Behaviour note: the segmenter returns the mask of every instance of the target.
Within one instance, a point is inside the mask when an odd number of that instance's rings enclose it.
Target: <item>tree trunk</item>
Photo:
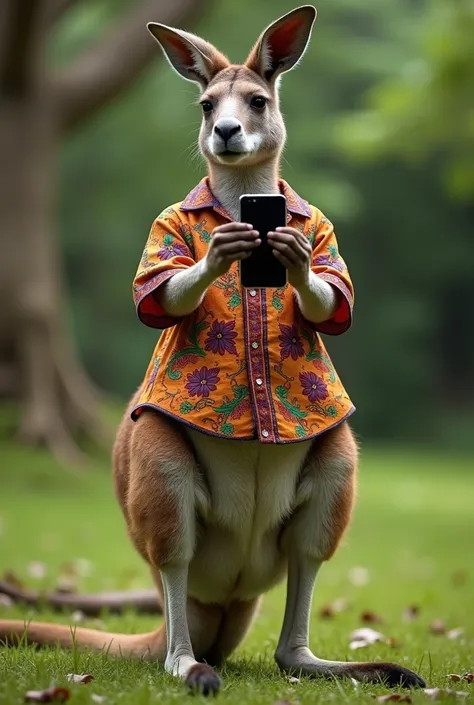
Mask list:
[[[3,363],[3,381],[14,381],[9,391],[18,393],[20,402],[19,438],[28,443],[45,444],[63,461],[69,464],[82,459],[74,436],[81,431],[102,442],[107,438],[98,410],[99,397],[80,366],[67,337],[62,322],[66,307],[58,243],[54,227],[57,136],[53,107],[47,89],[43,86],[39,91],[35,86],[24,95],[12,98],[7,96],[0,103],[0,163],[9,166],[0,171],[0,211],[2,215],[0,281],[2,304],[0,315],[0,359]]]
[[[68,67],[48,81],[45,46],[51,25],[75,0],[0,0],[0,282],[0,397],[20,399],[19,438],[30,444],[44,444],[67,464],[84,459],[77,444],[78,434],[82,433],[103,445],[112,441],[99,413],[100,396],[91,383],[77,358],[64,326],[64,316],[68,312],[56,231],[57,154],[60,140],[66,132],[87,119],[128,87],[159,52],[145,30],[146,21],[157,16],[166,23],[191,21],[201,10],[204,0],[143,0],[131,2],[129,12],[93,46],[89,48]]]

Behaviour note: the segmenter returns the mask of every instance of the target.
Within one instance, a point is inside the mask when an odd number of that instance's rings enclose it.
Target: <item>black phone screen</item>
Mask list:
[[[251,224],[260,234],[261,245],[254,249],[250,257],[240,261],[240,278],[242,286],[253,288],[275,288],[285,286],[287,282],[287,268],[277,260],[267,239],[267,232],[286,225],[286,197],[280,194],[270,195],[257,195],[244,195],[240,197],[240,222]]]

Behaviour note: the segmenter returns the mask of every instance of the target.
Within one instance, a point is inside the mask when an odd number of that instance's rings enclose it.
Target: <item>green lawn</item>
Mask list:
[[[397,660],[421,673],[430,687],[445,686],[474,693],[474,684],[447,683],[444,674],[474,671],[474,479],[474,458],[458,458],[446,455],[371,449],[362,454],[358,505],[352,528],[336,557],[321,571],[314,598],[310,645],[315,653],[325,658]],[[125,533],[122,518],[114,499],[106,460],[73,477],[39,451],[20,450],[3,443],[0,447],[0,573],[9,568],[32,586],[54,586],[61,564],[83,558],[91,562],[91,573],[79,579],[80,590],[120,589],[150,586],[146,567],[134,553]],[[92,693],[106,695],[109,703],[182,702],[187,696],[185,688],[165,674],[160,665],[113,660],[103,655],[14,648],[0,650],[0,704],[9,705],[21,703],[26,690],[66,684],[66,673],[90,672],[95,680],[88,685],[73,686],[72,703],[92,703]],[[272,658],[283,614],[284,586],[267,595],[262,612],[253,630],[222,672],[224,686],[219,698],[222,703],[269,703],[283,699],[302,703],[337,702],[374,702],[370,694],[386,692],[382,687],[364,686],[355,690],[352,684],[303,680],[293,686],[277,671]],[[359,615],[366,609],[381,615],[384,622],[373,626],[400,643],[400,649],[378,644],[359,651],[349,651],[349,632],[362,625]],[[158,620],[129,614],[121,617],[103,615],[105,629],[129,632],[150,630]],[[349,601],[349,609],[330,620],[320,619],[319,612],[322,606],[342,596]],[[67,621],[67,615],[39,614],[0,606],[0,618],[32,616],[36,619]],[[466,632],[456,640],[430,633],[429,624],[441,618],[449,629],[462,626]],[[29,578],[27,565],[38,560],[48,567],[46,579]],[[408,624],[402,619],[403,609],[412,604],[420,606],[420,618]],[[366,568],[368,583],[355,586],[350,577],[354,567]],[[412,696],[414,703],[428,702],[423,692]]]

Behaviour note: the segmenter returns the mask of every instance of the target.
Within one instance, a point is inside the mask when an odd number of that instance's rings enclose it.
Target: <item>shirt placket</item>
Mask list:
[[[271,390],[271,380],[266,376],[265,361],[265,323],[263,313],[262,297],[264,294],[261,289],[244,289],[244,317],[245,339],[250,391],[254,411],[254,415],[257,426],[257,433],[259,441],[268,443],[276,441],[276,430],[273,422],[271,410],[272,401]]]

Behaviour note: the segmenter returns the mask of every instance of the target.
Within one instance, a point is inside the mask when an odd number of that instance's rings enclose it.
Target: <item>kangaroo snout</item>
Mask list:
[[[224,118],[217,120],[214,126],[214,134],[218,136],[223,142],[225,147],[227,147],[233,137],[241,137],[243,130],[240,121],[232,117],[228,117]]]

